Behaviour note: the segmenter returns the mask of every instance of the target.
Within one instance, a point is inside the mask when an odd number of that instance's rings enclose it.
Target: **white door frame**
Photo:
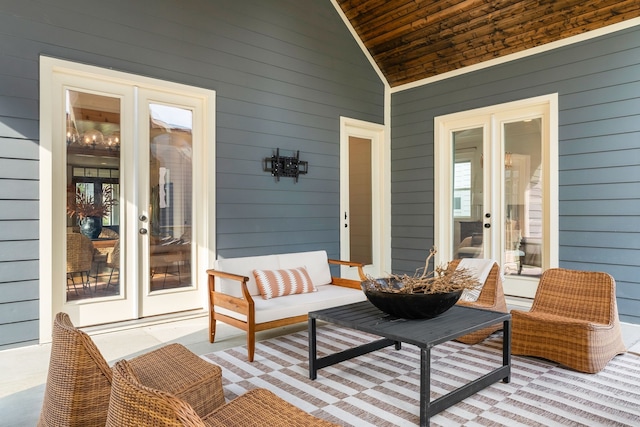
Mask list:
[[[434,193],[435,208],[434,213],[434,243],[439,248],[434,262],[441,264],[450,261],[454,251],[452,246],[454,229],[451,222],[453,217],[452,194],[452,170],[453,154],[451,137],[452,131],[477,127],[484,127],[484,141],[489,141],[495,147],[502,147],[503,137],[501,130],[501,123],[514,119],[512,112],[519,109],[534,108],[545,109],[548,120],[544,120],[543,127],[542,159],[544,167],[543,215],[545,219],[543,235],[544,245],[542,264],[543,270],[559,266],[558,225],[558,94],[552,94],[451,114],[434,118],[434,174],[437,178]],[[491,172],[490,180],[485,179],[483,193],[484,203],[492,214],[491,224],[505,224],[501,215],[502,199],[488,197],[489,193],[502,194],[497,185],[503,178],[501,168],[490,167],[496,162],[500,162],[500,151],[494,149],[484,156],[484,167]],[[508,276],[511,283],[505,282],[505,293],[530,298],[535,295],[538,279]],[[502,253],[498,230],[492,226],[490,243],[483,239],[485,253],[496,254]],[[517,287],[518,292],[511,291]]]
[[[39,342],[44,343],[51,341],[51,330],[56,310],[60,310],[60,295],[54,295],[54,289],[65,289],[66,270],[64,266],[66,251],[60,250],[65,247],[66,220],[65,201],[59,194],[65,187],[66,152],[63,148],[65,130],[60,120],[55,120],[64,109],[63,96],[64,88],[60,83],[61,79],[70,83],[77,79],[88,78],[107,84],[119,84],[172,92],[189,96],[196,94],[201,97],[206,107],[203,112],[208,128],[203,136],[204,146],[200,157],[204,165],[200,178],[203,183],[200,195],[203,202],[193,221],[201,221],[201,231],[194,238],[194,243],[199,249],[194,264],[198,266],[193,275],[199,294],[202,308],[207,306],[207,285],[206,268],[215,257],[215,91],[207,90],[53,58],[40,56],[40,103],[39,188],[40,192],[39,221],[40,242],[39,251]],[[123,309],[127,317],[138,318],[140,311],[138,294],[129,290],[126,296],[128,302]],[[135,198],[127,199],[123,218],[129,218],[129,212],[137,211],[137,207],[130,205]],[[125,268],[129,268],[136,263],[135,254],[129,254],[134,259],[127,259]],[[135,225],[124,231],[130,235],[137,232]],[[133,137],[134,126],[130,123],[129,130]],[[127,117],[133,117],[133,111],[127,110]],[[125,104],[123,108],[134,108]],[[133,160],[125,157],[124,162]]]
[[[365,273],[378,278],[384,271],[390,271],[390,149],[386,137],[386,127],[383,125],[345,117],[340,117],[340,255],[342,260],[349,260],[350,253],[349,242],[349,137],[356,137],[371,140],[372,144],[372,208],[373,264],[365,267]],[[341,277],[359,279],[357,270],[342,265],[341,270]],[[347,211],[347,218],[343,217]]]

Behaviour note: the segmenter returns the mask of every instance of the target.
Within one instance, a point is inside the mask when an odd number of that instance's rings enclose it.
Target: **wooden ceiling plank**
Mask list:
[[[412,52],[412,56],[416,57],[454,45],[462,44],[468,39],[472,39],[484,44],[484,38],[500,36],[504,37],[505,33],[512,29],[523,32],[533,28],[539,27],[541,23],[548,25],[553,22],[564,20],[563,13],[575,14],[580,12],[574,9],[568,10],[555,9],[553,14],[541,19],[537,16],[535,11],[529,10],[511,10],[506,13],[507,17],[497,17],[488,21],[485,26],[475,27],[476,23],[483,21],[469,22],[470,28],[461,25],[442,31],[439,37],[433,37],[419,40],[415,43],[411,43],[399,49],[391,50],[379,55],[374,55],[375,59],[381,63],[383,62],[390,66],[405,63],[406,59],[402,53],[407,52]],[[608,3],[614,5],[619,4],[618,0],[603,0],[601,4]]]
[[[479,15],[483,17],[481,22],[479,18],[469,21],[466,14],[471,14],[475,10],[471,10],[464,14],[460,14],[447,20],[445,25],[444,21],[436,22],[435,25],[425,27],[418,30],[414,31],[409,35],[405,35],[401,38],[391,39],[372,48],[370,51],[375,58],[379,55],[383,58],[387,55],[386,52],[409,50],[432,43],[434,39],[440,40],[452,35],[450,28],[456,25],[467,25],[469,29],[482,24],[482,21],[492,23],[501,19],[503,15],[512,16],[519,16],[527,10],[520,4],[516,3],[512,0],[503,0],[490,4],[484,4],[476,7],[474,15]],[[539,0],[542,1],[552,1],[550,0]]]
[[[338,0],[338,4],[348,18],[386,77],[391,86],[395,86],[516,52],[640,16],[640,0],[604,0],[594,1],[574,0]]]
[[[397,4],[396,1],[380,0],[338,0],[339,5],[345,14],[350,20],[353,19],[357,20],[370,15],[376,16],[379,14],[378,9],[386,7],[393,7]],[[408,2],[412,0],[402,0]]]
[[[461,32],[437,39],[425,38],[409,44],[401,48],[390,50],[382,54],[374,56],[375,60],[381,63],[385,63],[387,67],[398,66],[408,66],[411,59],[419,62],[427,60],[431,54],[434,58],[442,57],[442,50],[450,48],[460,50],[457,46],[464,44],[470,39],[476,40],[482,43],[487,43],[488,38],[504,37],[505,32],[512,28],[520,31],[519,26],[511,27],[502,29],[496,27],[494,23],[490,23],[482,27],[476,28],[468,32]]]
[[[74,108],[74,112],[75,120],[92,121],[92,122],[103,123],[120,124],[120,113],[111,112],[86,108]]]
[[[398,35],[406,35],[408,30],[410,35],[415,31],[430,25],[436,25],[440,22],[449,19],[455,19],[456,16],[464,16],[464,12],[469,8],[482,7],[492,8],[491,3],[484,3],[490,0],[466,0],[448,8],[444,9],[437,13],[426,16],[421,16],[406,23],[398,25],[390,26],[386,33],[373,37],[366,37],[365,45],[377,46],[382,44]]]
[[[448,0],[444,1],[415,1],[405,5],[401,8],[394,8],[382,14],[378,14],[375,17],[365,20],[358,21],[361,31],[362,38],[369,39],[382,35],[392,28],[405,25],[422,18],[428,19],[444,10],[455,6],[460,3],[469,0]],[[478,2],[483,0],[474,0]]]
[[[497,50],[490,44],[475,47],[466,51],[450,55],[445,53],[446,62],[441,60],[429,61],[405,68],[396,72],[389,71],[393,82],[392,86],[439,74],[495,58]],[[610,5],[606,10],[610,10],[609,19],[602,21],[592,21],[593,15],[601,13],[601,10],[570,17],[569,21],[556,23],[556,31],[560,33],[565,37],[596,29],[601,28],[604,22],[608,25],[640,16],[640,10],[634,5],[629,4],[622,6],[618,5]],[[540,29],[533,29],[525,33],[520,33],[494,43],[504,43],[500,49],[500,56],[516,52],[539,45],[539,35]],[[567,22],[573,26],[566,28]]]

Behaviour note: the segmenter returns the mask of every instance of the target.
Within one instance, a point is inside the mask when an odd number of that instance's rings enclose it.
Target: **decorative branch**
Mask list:
[[[404,275],[392,275],[384,280],[388,282],[387,286],[381,285],[378,281],[367,275],[367,287],[376,291],[392,293],[422,293],[429,294],[455,292],[478,287],[480,284],[474,275],[466,268],[460,268],[450,271],[447,264],[435,267],[433,271],[428,270],[429,263],[431,259],[437,252],[436,248],[432,247],[423,268],[418,268],[413,276]],[[402,285],[399,287],[394,287],[391,282],[395,282]]]
[[[113,191],[111,186],[107,186],[103,187],[101,203],[96,203],[92,195],[87,194],[80,189],[69,185],[67,193],[67,214],[71,217],[75,215],[79,220],[88,217],[103,217],[109,215],[113,207],[119,202],[113,198]]]

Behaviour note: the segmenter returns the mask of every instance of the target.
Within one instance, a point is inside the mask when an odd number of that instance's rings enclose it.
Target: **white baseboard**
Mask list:
[[[533,299],[520,297],[510,296],[505,296],[506,302],[508,307],[511,308],[523,310],[528,310],[532,307]]]

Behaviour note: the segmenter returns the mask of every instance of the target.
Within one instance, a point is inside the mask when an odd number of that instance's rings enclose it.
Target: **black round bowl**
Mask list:
[[[373,281],[367,281],[361,282],[361,286],[366,296],[371,303],[380,310],[394,317],[409,319],[420,319],[433,318],[443,313],[452,307],[460,298],[462,291],[429,294],[421,293],[401,293],[386,291],[383,289],[399,289],[403,287],[402,283],[395,279],[376,279]],[[382,290],[377,289],[377,287],[382,288]]]

